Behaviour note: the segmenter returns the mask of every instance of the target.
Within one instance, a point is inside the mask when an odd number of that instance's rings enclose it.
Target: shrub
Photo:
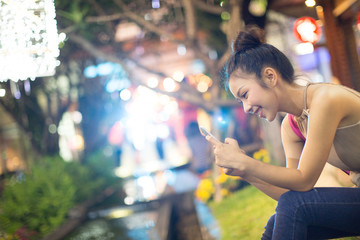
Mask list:
[[[92,197],[104,188],[115,183],[115,178],[112,172],[113,168],[105,158],[100,155],[101,150],[88,158],[84,164],[77,162],[66,162],[58,156],[41,158],[33,165],[28,173],[23,174],[22,178],[14,177],[9,179],[2,196],[0,200],[0,239],[32,239],[31,236],[36,239],[49,233],[62,224],[66,218],[68,212],[75,204],[80,203]],[[1,231],[7,234],[6,238],[1,235]]]
[[[76,190],[71,177],[66,171],[66,164],[59,158],[44,158],[37,164],[32,167],[30,172],[25,174],[22,179],[10,179],[9,183],[5,188],[0,203],[0,229],[7,233],[12,234],[21,229],[30,232],[35,232],[40,235],[48,233],[63,222],[69,209],[75,204],[75,194]]]

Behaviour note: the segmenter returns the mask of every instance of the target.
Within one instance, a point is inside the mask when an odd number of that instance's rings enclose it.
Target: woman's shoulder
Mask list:
[[[350,100],[355,100],[360,102],[360,93],[359,93],[352,89],[346,87],[342,85],[326,83],[318,83],[316,84],[312,84],[309,88],[310,91],[312,91],[311,98],[311,103],[315,104],[316,105],[320,104],[325,105],[341,104],[345,101],[346,102]]]
[[[358,119],[360,117],[360,113],[357,111],[353,111],[360,108],[360,94],[354,90],[353,90],[342,85],[330,84],[323,84],[315,84],[309,88],[310,92],[310,103],[309,107],[312,114],[324,114],[328,116],[335,116],[341,119],[349,119],[351,122]]]

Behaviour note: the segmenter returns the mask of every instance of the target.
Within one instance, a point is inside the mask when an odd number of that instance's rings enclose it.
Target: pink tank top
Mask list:
[[[293,115],[289,114],[288,113],[288,117],[290,125],[295,134],[299,137],[300,137],[305,143],[306,139],[302,133],[301,132],[298,126],[298,125],[295,120]],[[350,171],[346,170],[341,170],[343,171],[347,174],[349,175],[350,173]]]

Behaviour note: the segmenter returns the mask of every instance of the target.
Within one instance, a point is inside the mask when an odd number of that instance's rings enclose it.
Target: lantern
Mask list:
[[[321,36],[321,29],[319,25],[317,24],[316,20],[310,17],[302,17],[300,18],[299,18],[295,21],[293,30],[296,37],[302,42],[308,42],[313,44],[319,41]]]

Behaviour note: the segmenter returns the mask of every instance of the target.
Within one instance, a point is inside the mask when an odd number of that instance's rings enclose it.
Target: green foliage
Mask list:
[[[100,148],[87,158],[85,164],[91,168],[93,172],[93,178],[97,178],[100,177],[104,179],[106,185],[110,185],[115,184],[118,180],[119,179],[115,178],[114,172],[115,162],[110,159],[104,155],[104,149]]]
[[[75,198],[75,202],[78,203],[84,201],[95,194],[100,189],[106,185],[106,183],[104,179],[100,177],[96,177],[94,171],[90,167],[81,165],[79,162],[71,162],[66,165],[66,173],[70,175],[72,179],[72,183],[76,190]]]
[[[81,164],[77,162],[66,162],[59,157],[46,157],[38,160],[34,166],[32,166],[30,172],[23,175],[22,178],[14,178],[10,179],[3,192],[2,198],[0,200],[0,231],[10,234],[21,231],[35,232],[40,236],[44,236],[62,224],[66,218],[69,210],[76,204],[91,198],[97,193],[114,182],[115,177],[111,173],[110,165],[107,165],[97,159],[98,154],[90,158],[86,165]]]
[[[68,211],[74,204],[75,192],[76,190],[72,182],[70,175],[66,173],[63,161],[57,158],[44,158],[39,165],[31,167],[31,173],[24,175],[23,180],[19,180],[11,179],[10,183],[5,188],[0,204],[1,213],[0,218],[0,228],[7,233],[13,233],[20,228],[24,226],[29,230],[35,231],[41,235],[48,233],[54,228],[62,223],[66,216]]]

